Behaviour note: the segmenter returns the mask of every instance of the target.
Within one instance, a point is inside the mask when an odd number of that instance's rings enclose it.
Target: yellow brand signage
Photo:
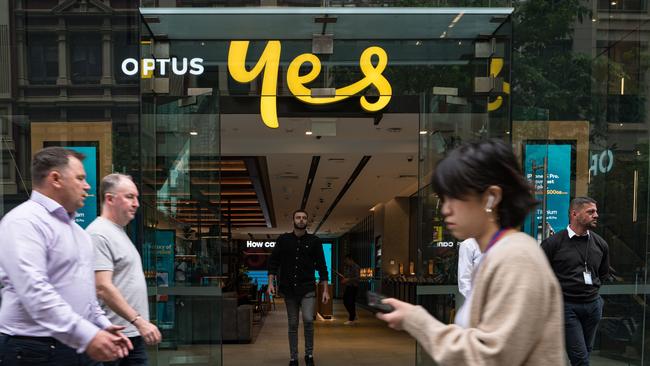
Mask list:
[[[504,58],[494,58],[490,60],[490,77],[496,77],[500,75],[503,69],[504,63]],[[501,107],[503,103],[503,96],[497,96],[496,100],[490,101],[488,99],[488,112],[495,111]],[[503,90],[504,94],[510,94],[510,85],[508,82],[504,82],[503,86]]]
[[[337,89],[335,95],[331,97],[316,98],[311,96],[311,90],[304,85],[314,80],[321,72],[321,62],[315,55],[308,53],[297,56],[290,64],[287,71],[287,84],[292,94],[298,99],[309,104],[328,104],[338,102],[353,96],[373,84],[380,94],[377,101],[371,102],[364,96],[359,97],[362,109],[371,112],[382,110],[389,103],[392,93],[391,85],[382,74],[386,67],[388,60],[387,53],[380,47],[375,46],[365,49],[361,55],[359,62],[364,78],[350,85]],[[228,70],[233,79],[241,83],[249,83],[262,74],[262,85],[260,105],[261,116],[264,123],[271,128],[278,128],[277,105],[277,83],[279,71],[281,44],[277,39],[268,42],[258,61],[251,70],[247,69],[245,63],[250,41],[231,41],[228,56]],[[311,64],[312,68],[308,74],[300,76],[300,67],[306,63]],[[374,55],[377,59],[376,66],[371,63]]]

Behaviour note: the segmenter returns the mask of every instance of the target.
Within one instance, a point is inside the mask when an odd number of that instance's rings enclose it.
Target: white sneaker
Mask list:
[[[342,324],[347,325],[354,325],[355,323],[355,321],[351,321],[350,320],[346,321]]]

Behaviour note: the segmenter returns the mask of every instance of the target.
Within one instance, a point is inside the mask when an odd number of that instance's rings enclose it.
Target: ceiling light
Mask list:
[[[418,132],[420,133],[418,134],[423,135],[425,135],[429,132],[425,130],[422,130]]]
[[[596,18],[592,18],[592,22],[596,22],[598,20]]]
[[[611,1],[611,5],[614,6],[618,5],[617,4],[617,1]]]
[[[421,46],[422,44],[422,42],[418,40],[418,41],[415,42],[416,47],[417,46]]]
[[[312,135],[312,131],[306,131],[305,134],[308,135]]]
[[[190,131],[189,134],[192,136],[197,136],[198,134],[198,132],[193,130],[194,131]]]

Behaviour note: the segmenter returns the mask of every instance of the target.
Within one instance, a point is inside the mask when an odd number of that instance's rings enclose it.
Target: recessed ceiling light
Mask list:
[[[426,135],[428,131],[424,130],[422,130],[418,133],[421,135]]]
[[[313,134],[312,131],[306,131],[305,134],[308,135],[312,135]]]
[[[197,136],[198,134],[198,132],[196,131],[191,131],[188,133],[192,136]]]

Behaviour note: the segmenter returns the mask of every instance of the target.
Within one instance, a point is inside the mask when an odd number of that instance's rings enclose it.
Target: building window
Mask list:
[[[102,56],[101,34],[96,34],[76,33],[71,35],[70,40],[70,53],[71,79],[73,83],[82,84],[98,84],[101,80],[102,66],[101,62]]]
[[[124,60],[128,58],[139,59],[139,49],[138,34],[135,32],[131,32],[127,33],[115,33],[113,36],[113,66],[115,79],[118,84],[138,84],[139,80],[139,75],[130,76],[123,73],[121,65]]]
[[[55,84],[58,76],[58,47],[56,34],[29,33],[27,37],[28,74],[29,84]]]

